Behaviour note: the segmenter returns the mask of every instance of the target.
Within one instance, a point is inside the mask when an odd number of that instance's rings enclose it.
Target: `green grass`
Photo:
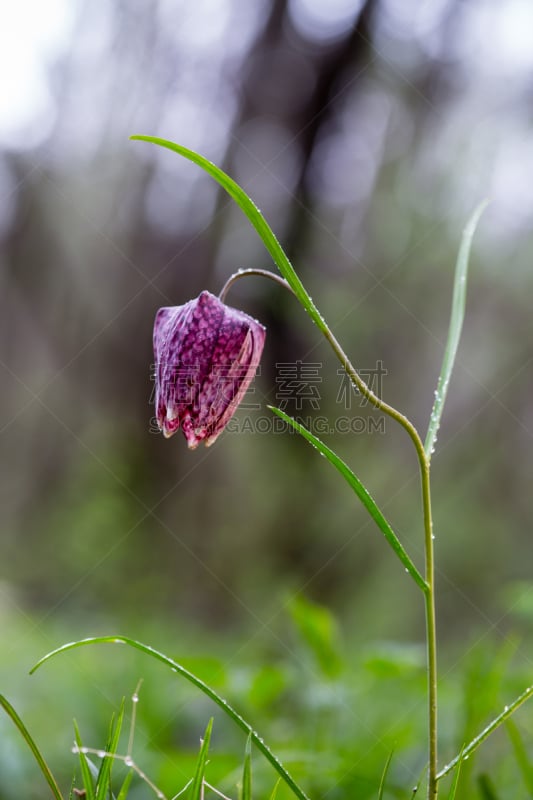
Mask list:
[[[233,657],[242,644],[243,632],[217,637],[182,631],[173,652],[177,660],[186,660],[254,725],[311,797],[356,798],[408,798],[424,769],[425,681],[423,650],[417,642],[384,642],[368,637],[367,644],[351,649],[344,627],[326,609],[302,599],[296,614],[288,607],[283,638],[287,644],[267,653],[260,647],[250,647],[242,657]],[[108,775],[115,794],[155,797],[156,793],[140,773],[169,798],[186,788],[198,769],[200,746],[209,718],[214,718],[205,770],[205,781],[235,800],[249,783],[253,766],[252,797],[270,797],[277,784],[277,800],[293,796],[272,768],[206,697],[164,666],[129,648],[96,646],[69,652],[49,663],[33,676],[19,674],[12,700],[66,800],[74,775],[76,789],[91,781],[95,794],[100,772],[105,787]],[[508,646],[485,640],[463,658],[460,670],[453,667],[465,643],[448,646],[443,660],[441,686],[441,735],[443,758],[454,756],[475,725],[478,732],[490,719],[492,710],[503,707],[529,678],[529,666]],[[527,762],[517,741],[531,739],[528,709],[514,716],[513,742],[503,726],[465,762],[454,790],[455,775],[442,780],[442,797],[467,800],[497,787],[498,798],[528,798]],[[2,799],[51,795],[45,777],[13,722],[5,715],[0,719]],[[30,667],[43,645],[37,635],[11,668]],[[145,679],[137,698],[131,758],[138,772],[123,763],[130,747],[133,704],[129,700],[141,674]],[[74,715],[77,721],[81,747],[87,748],[88,778],[83,778],[79,754],[72,752]],[[324,667],[324,657],[332,653],[337,667],[331,674]],[[162,637],[160,628],[143,633],[153,641]],[[485,686],[484,696],[474,697],[470,687]],[[100,758],[96,752],[113,753],[121,758]],[[63,638],[66,632],[50,629],[49,635]]]

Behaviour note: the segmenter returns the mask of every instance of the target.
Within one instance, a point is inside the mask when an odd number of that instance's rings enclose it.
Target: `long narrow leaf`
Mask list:
[[[454,778],[450,792],[447,800],[455,800],[457,790],[463,762],[464,758],[463,755],[463,751],[461,751],[456,771],[455,772]]]
[[[87,800],[94,800],[95,796],[94,790],[93,779],[91,773],[90,765],[86,755],[83,751],[83,746],[79,730],[76,721],[74,720],[75,739],[77,746],[83,783],[86,794]]]
[[[230,195],[242,210],[258,233],[276,265],[293,290],[302,305],[322,331],[326,330],[327,326],[297,275],[293,267],[264,216],[242,188],[226,173],[210,161],[194,151],[171,141],[157,137],[145,135],[132,135],[129,139],[148,142],[168,149],[184,157],[199,166],[220,184],[225,191]]]
[[[117,718],[115,723],[114,714],[111,720],[105,750],[109,755],[103,757],[100,768],[96,784],[96,800],[105,800],[107,794],[110,794],[111,772],[114,759],[111,757],[117,752],[124,714],[124,709],[125,701],[123,697]]]
[[[464,229],[456,265],[450,321],[447,341],[431,414],[430,421],[424,447],[426,454],[429,459],[434,449],[452,372],[461,335],[465,311],[467,280],[470,253],[472,240],[480,217],[488,202],[484,201],[476,209]]]
[[[419,779],[414,786],[412,790],[411,796],[411,800],[415,799],[418,793],[419,789],[422,784],[422,781],[426,779],[428,771],[428,765],[426,764],[423,769]]]
[[[511,717],[514,712],[533,695],[533,686],[530,686],[498,715],[484,730],[467,745],[463,749],[460,754],[450,762],[438,773],[437,778],[439,780],[454,769],[459,763],[471,755],[480,745],[484,741],[500,726]]]
[[[117,796],[117,800],[126,800],[128,795],[129,789],[134,773],[134,772],[131,768],[127,773]]]
[[[45,760],[35,742],[24,724],[13,707],[3,695],[0,695],[0,704],[16,726],[26,742],[34,756],[56,800],[63,800],[60,790]]]
[[[242,785],[241,800],[252,800],[252,788],[251,765],[251,737],[249,736],[246,743],[243,767]]]
[[[191,787],[188,794],[189,800],[201,800],[203,796],[203,788],[205,773],[213,723],[213,717],[208,722],[202,741],[197,761],[195,773]]]
[[[378,800],[383,800],[384,793],[385,789],[386,781],[393,755],[392,749],[386,761],[382,774],[379,787],[378,796]]]
[[[179,674],[199,689],[226,713],[240,729],[250,736],[254,745],[264,756],[299,800],[310,800],[307,796],[263,740],[239,714],[221,697],[210,687],[199,678],[172,659],[152,648],[142,643],[124,636],[106,636],[102,637],[93,637],[69,643],[47,654],[30,670],[30,674],[34,673],[40,666],[58,654],[63,653],[82,646],[102,643],[111,644],[125,644],[140,651],[167,666],[174,672]]]
[[[281,779],[278,779],[269,798],[269,800],[276,800],[278,791],[281,781]]]
[[[395,553],[418,586],[426,593],[428,589],[426,582],[407,554],[403,546],[368,491],[362,483],[342,459],[306,428],[284,412],[276,407],[268,406],[270,410],[290,425],[318,450],[341,474],[351,487],[379,528]]]

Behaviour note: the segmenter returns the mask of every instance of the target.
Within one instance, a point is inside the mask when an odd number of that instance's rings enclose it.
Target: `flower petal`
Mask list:
[[[183,306],[163,308],[158,311],[154,325],[154,351],[156,362],[156,410],[158,425],[167,438],[181,427],[191,450],[205,439],[208,445],[214,442],[235,411],[255,374],[264,344],[265,330],[261,324],[239,310],[227,306],[206,290]]]

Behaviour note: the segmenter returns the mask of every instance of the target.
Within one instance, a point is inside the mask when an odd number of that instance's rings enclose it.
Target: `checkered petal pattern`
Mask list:
[[[195,449],[202,440],[209,446],[214,442],[234,414],[257,370],[265,341],[265,327],[243,312],[226,305],[205,290],[197,298],[181,306],[160,308],[156,315],[153,337],[156,372],[156,417],[159,428],[167,439],[181,427],[190,449]]]

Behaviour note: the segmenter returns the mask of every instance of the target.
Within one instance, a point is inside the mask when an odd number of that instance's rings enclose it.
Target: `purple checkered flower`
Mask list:
[[[208,447],[215,441],[235,412],[256,372],[264,346],[265,329],[261,324],[244,313],[228,306],[207,291],[203,291],[198,297],[181,306],[160,308],[156,315],[153,338],[156,367],[156,392],[155,399],[157,424],[167,439],[181,427],[191,450],[204,440]]]

